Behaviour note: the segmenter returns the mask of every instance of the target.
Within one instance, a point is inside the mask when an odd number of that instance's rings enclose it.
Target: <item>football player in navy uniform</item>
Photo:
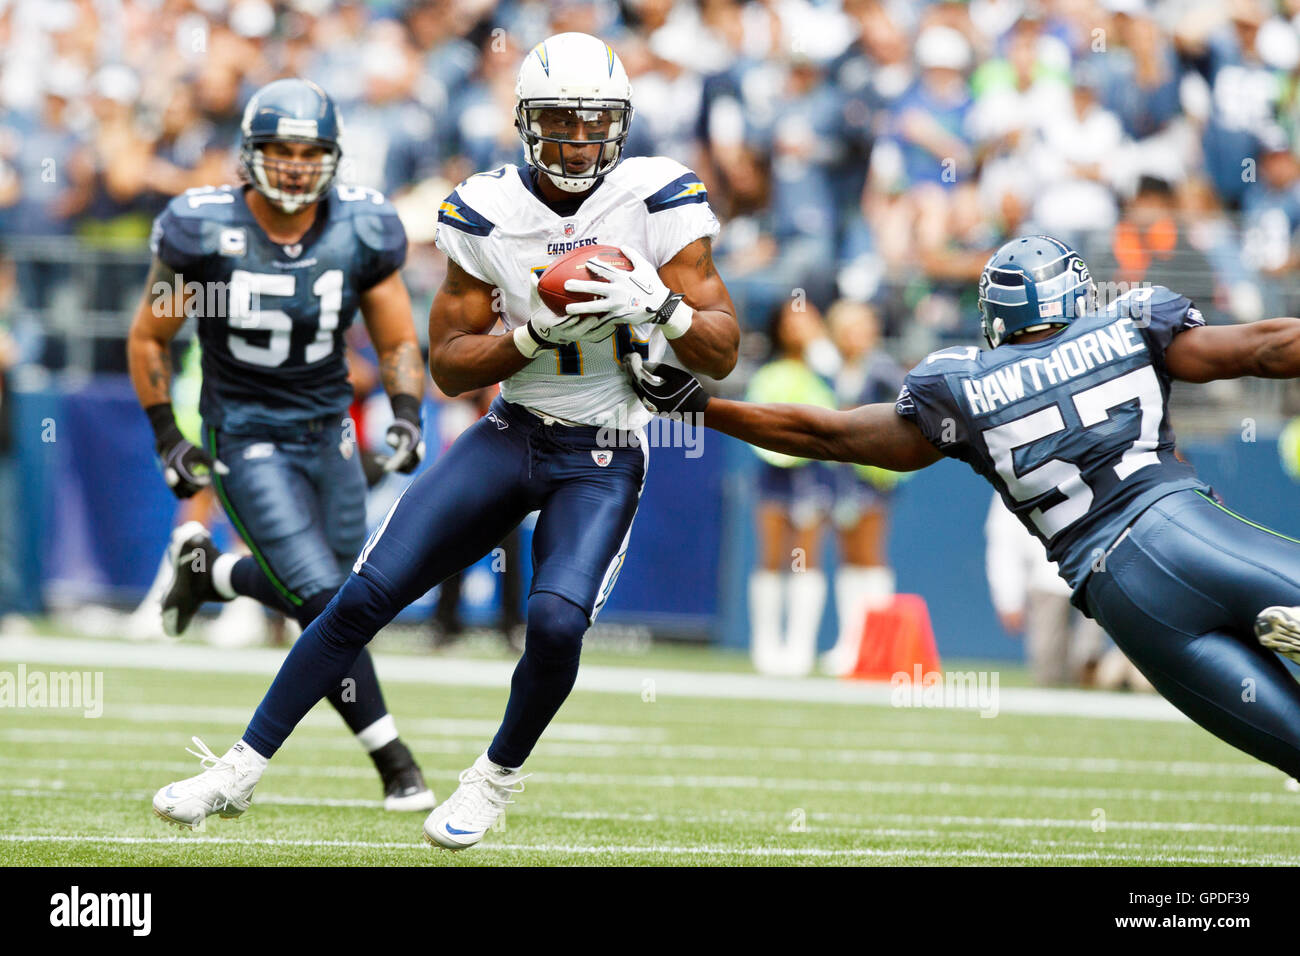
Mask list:
[[[1036,235],[1007,242],[987,263],[978,286],[983,332],[991,348],[955,347],[932,353],[908,375],[897,401],[837,412],[801,405],[762,405],[711,398],[681,369],[629,362],[639,395],[661,412],[701,413],[708,427],[786,454],[912,471],[948,456],[965,462],[994,486],[1008,507],[1045,545],[1073,592],[1073,603],[1101,624],[1161,694],[1214,735],[1294,777],[1300,777],[1300,687],[1273,651],[1300,660],[1300,542],[1252,523],[1220,505],[1192,467],[1177,458],[1167,409],[1171,380],[1201,382],[1245,376],[1300,377],[1300,318],[1277,318],[1240,326],[1208,327],[1191,301],[1161,286],[1139,288],[1102,307],[1094,306],[1095,287],[1083,259],[1056,239]]]
[[[479,173],[459,185],[441,205],[436,242],[448,257],[448,272],[430,314],[430,368],[440,389],[454,395],[501,382],[501,392],[488,414],[464,432],[405,492],[367,543],[334,600],[300,637],[240,740],[201,773],[158,790],[153,807],[164,815],[197,823],[212,812],[234,817],[246,809],[266,764],[323,690],[336,684],[365,645],[403,606],[488,552],[532,511],[540,511],[533,537],[533,578],[527,604],[525,649],[513,675],[502,724],[485,751],[460,776],[460,786],[424,821],[425,838],[451,850],[479,843],[523,785],[522,765],[575,684],[584,633],[607,600],[621,569],[645,476],[648,451],[642,428],[650,419],[622,370],[632,353],[656,359],[670,347],[684,364],[714,377],[725,377],[736,363],[739,333],[730,296],[713,266],[710,243],[720,228],[698,175],[668,157],[621,158],[632,116],[631,83],[613,48],[589,34],[567,33],[549,37],[528,53],[518,75],[516,121],[528,162]],[[568,278],[565,290],[593,295],[556,315],[541,302],[536,279],[549,263],[590,243],[617,245],[635,268],[626,272],[595,256],[586,262],[591,279]],[[500,321],[506,334],[490,334]]]
[[[420,416],[425,371],[401,274],[406,252],[405,232],[393,208],[375,190],[334,184],[340,158],[338,117],[331,99],[316,85],[298,78],[274,81],[254,94],[243,116],[240,159],[244,186],[194,189],[173,199],[154,223],[152,273],[130,331],[128,349],[133,385],[151,423],[166,483],[182,499],[210,483],[253,555],[220,554],[202,524],[185,523],[172,534],[174,580],[163,600],[164,630],[179,636],[202,603],[248,595],[308,626],[331,599],[365,540],[365,478],[348,408],[352,395],[344,353],[343,335],[359,308],[380,361],[382,381],[394,407],[386,468],[411,473],[422,455]],[[370,656],[364,651],[347,674],[324,691],[381,773],[388,810],[429,809],[435,801],[386,709]],[[202,448],[183,439],[170,405],[169,344],[189,315],[195,316],[202,350]]]

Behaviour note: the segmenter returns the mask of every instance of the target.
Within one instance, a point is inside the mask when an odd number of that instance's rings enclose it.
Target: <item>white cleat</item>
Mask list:
[[[240,740],[222,757],[217,757],[197,736],[191,739],[199,750],[186,750],[200,759],[205,771],[197,775],[168,785],[157,792],[153,799],[153,811],[166,822],[192,830],[204,830],[206,818],[214,812],[225,818],[236,818],[249,807],[253,790],[267,762]]]
[[[1300,664],[1300,607],[1275,606],[1267,608],[1260,612],[1255,621],[1255,634],[1261,645],[1286,657]]]
[[[523,780],[529,775],[503,768],[490,761],[485,753],[459,776],[460,784],[456,791],[429,815],[423,827],[426,841],[451,850],[460,850],[477,844],[496,822],[512,799],[512,795],[524,791]]]

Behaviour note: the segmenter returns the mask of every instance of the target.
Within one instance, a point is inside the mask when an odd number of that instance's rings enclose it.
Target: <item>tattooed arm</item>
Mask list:
[[[170,343],[185,320],[185,304],[175,272],[156,258],[151,267],[144,295],[131,324],[127,342],[129,372],[140,403],[148,418],[155,437],[155,449],[158,454],[166,483],[178,498],[188,498],[210,483],[212,471],[225,474],[225,467],[185,439],[175,421],[170,394],[171,376]]]
[[[678,359],[689,369],[719,379],[724,378],[735,366],[738,354],[739,334],[734,305],[724,283],[714,267],[711,250],[711,239],[705,237],[689,244],[659,269],[659,276],[670,289],[681,294],[694,311],[690,327],[684,335],[669,341]]]
[[[131,324],[127,340],[128,366],[132,382],[141,405],[145,409],[171,402],[170,389],[172,372],[169,349],[170,343],[184,322],[183,298],[177,293],[174,271],[158,259],[154,259],[147,281],[145,291]]]
[[[395,271],[386,278],[361,294],[360,305],[372,343],[378,356],[381,382],[391,400],[403,395],[421,401],[425,391],[424,367],[413,323],[409,294],[399,273]]]

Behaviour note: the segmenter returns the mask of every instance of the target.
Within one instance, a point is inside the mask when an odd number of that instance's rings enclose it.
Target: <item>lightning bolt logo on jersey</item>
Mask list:
[[[1158,498],[1189,488],[1209,490],[1190,466],[1176,459],[1167,405],[1171,378],[1164,366],[1164,351],[1179,332],[1205,323],[1189,299],[1158,286],[1133,291],[1104,309],[1074,321],[1058,334],[1027,344],[1004,343],[989,351],[964,346],[933,352],[908,375],[896,405],[897,413],[913,421],[932,444],[946,455],[963,460],[995,486],[1007,506],[1043,543],[1080,601],[1082,583],[1129,524]]]
[[[663,157],[627,158],[595,184],[575,212],[563,216],[541,199],[529,168],[509,165],[468,178],[442,203],[435,240],[439,248],[469,274],[501,290],[507,331],[527,323],[531,301],[530,270],[540,272],[553,260],[579,246],[593,243],[635,247],[659,269],[689,243],[718,234],[719,224],[707,202],[707,192],[697,176],[681,164]],[[666,342],[660,329],[650,324],[620,327],[608,341],[576,344],[545,351],[501,384],[505,400],[575,423],[638,429],[651,419],[622,374],[622,361],[634,349],[653,362],[663,356]]]
[[[199,409],[206,424],[228,433],[255,433],[261,427],[291,424],[343,413],[351,401],[342,337],[356,315],[361,294],[402,266],[406,252],[406,235],[394,210],[376,190],[337,185],[320,201],[315,221],[300,241],[287,247],[270,241],[246,205],[243,189],[227,187],[194,189],[173,199],[155,221],[150,243],[154,256],[173,270],[197,317],[204,375]]]

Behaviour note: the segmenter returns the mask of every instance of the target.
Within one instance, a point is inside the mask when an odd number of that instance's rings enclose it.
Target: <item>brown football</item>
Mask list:
[[[572,278],[588,281],[605,281],[585,268],[587,261],[594,257],[599,257],[626,271],[632,271],[634,266],[618,247],[607,245],[589,245],[577,248],[550,264],[539,278],[539,295],[547,307],[557,315],[565,316],[565,306],[570,303],[590,301],[597,297],[589,293],[568,292],[565,288],[565,283]]]

